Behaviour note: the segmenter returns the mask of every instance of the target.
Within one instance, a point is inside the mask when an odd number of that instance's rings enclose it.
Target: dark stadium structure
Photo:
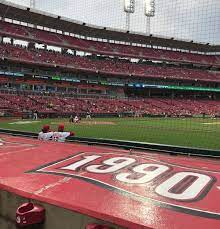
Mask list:
[[[201,117],[220,118],[220,46],[158,37],[94,26],[36,10],[1,1],[0,11],[0,116],[4,118],[12,117],[27,118],[36,110],[41,118],[69,117],[74,112],[84,117],[88,111],[95,117],[128,117],[137,114],[142,117]],[[97,229],[86,225],[92,222],[99,224],[107,224],[106,228],[128,228],[132,229],[147,228],[194,228],[218,228],[220,216],[219,209],[219,161],[186,158],[182,156],[173,159],[170,155],[160,155],[158,151],[171,152],[159,146],[157,152],[147,151],[148,157],[142,152],[92,146],[51,143],[40,143],[36,140],[14,137],[8,135],[10,131],[0,131],[0,154],[3,158],[0,162],[0,191],[0,198],[3,204],[0,208],[0,228],[15,228],[14,209],[26,200],[42,204],[48,212],[46,226],[39,225],[35,228],[57,229],[62,227],[62,219],[73,228]],[[122,167],[126,172],[121,177],[141,165],[151,164],[150,173],[160,167],[165,170],[163,176],[151,186],[147,186],[150,197],[145,195],[146,190],[142,186],[134,190],[129,186],[118,184],[116,173],[102,175],[88,170],[89,167],[94,168],[95,164],[78,171],[67,171],[66,159],[74,165],[84,158],[96,158],[92,162],[98,159],[98,166],[108,167],[104,162],[112,159],[123,160],[123,154],[127,161],[132,160],[128,164],[132,168]],[[179,188],[171,187],[176,196],[186,188],[200,179],[204,179],[205,185],[192,199],[174,200],[169,195],[156,197],[156,191],[160,193],[158,182],[164,179],[171,179],[174,173],[183,175],[183,185]],[[167,220],[151,220],[149,216],[155,211],[156,217]],[[131,180],[140,179],[140,174],[133,174]],[[15,147],[19,148],[20,155],[16,157],[13,153],[16,151]],[[201,149],[199,153],[204,155],[210,153]],[[36,134],[26,133],[30,137],[36,138]],[[92,198],[97,198],[97,201],[89,201],[90,193]],[[85,198],[78,203],[78,196]],[[150,209],[140,213],[138,209],[146,209]],[[73,187],[79,196],[73,194]],[[10,133],[14,135],[23,134],[16,132]],[[4,171],[10,173],[10,179]],[[217,151],[211,155],[219,155]],[[27,153],[30,149],[31,155]],[[184,176],[190,172],[189,176]],[[154,209],[159,208],[158,212]]]

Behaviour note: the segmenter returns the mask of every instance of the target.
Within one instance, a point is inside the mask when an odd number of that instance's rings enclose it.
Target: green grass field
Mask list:
[[[0,121],[0,128],[19,130],[24,131],[39,132],[43,124],[49,124],[52,130],[56,130],[59,123],[64,123],[67,131],[68,130],[74,131],[78,137],[84,137],[99,138],[123,140],[155,143],[194,147],[216,149],[220,150],[220,119],[200,118],[141,118],[137,119],[131,118],[97,118],[90,121],[82,120],[80,124],[70,124],[67,119],[43,119],[33,123],[31,120],[4,120]]]

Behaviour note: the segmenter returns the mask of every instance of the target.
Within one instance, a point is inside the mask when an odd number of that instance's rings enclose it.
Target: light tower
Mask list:
[[[35,8],[36,4],[35,0],[30,0],[30,8]]]
[[[146,34],[149,35],[150,35],[151,30],[150,29],[150,18],[155,16],[155,0],[144,0],[145,2],[145,8],[146,24]]]
[[[129,31],[130,29],[130,14],[133,13],[134,13],[135,9],[135,0],[124,0],[124,11],[126,14],[126,30]]]

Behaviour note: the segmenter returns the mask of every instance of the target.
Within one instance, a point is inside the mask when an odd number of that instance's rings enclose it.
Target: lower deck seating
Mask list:
[[[206,100],[177,99],[173,99],[151,98],[134,100],[114,99],[78,99],[69,97],[55,96],[26,95],[10,94],[6,94],[0,93],[0,111],[2,111],[9,108],[14,111],[19,112],[32,111],[36,110],[41,113],[55,113],[59,114],[70,113],[85,113],[89,111],[94,114],[111,113],[116,113],[137,112],[142,114],[159,115],[169,115],[174,116],[189,115],[196,115],[205,114],[214,116],[215,115],[220,115],[220,101]]]

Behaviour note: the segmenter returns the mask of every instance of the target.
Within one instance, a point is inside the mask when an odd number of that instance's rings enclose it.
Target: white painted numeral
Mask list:
[[[195,199],[200,194],[209,183],[211,181],[211,177],[207,176],[207,175],[190,172],[180,172],[178,173],[177,173],[161,184],[155,189],[156,193],[162,196],[178,200],[182,200],[183,201]],[[191,177],[195,177],[194,181],[190,184],[186,184],[184,188],[184,183],[180,183],[189,176]],[[175,187],[177,187],[181,185],[183,187],[181,189],[182,191],[178,193],[175,193],[171,190]]]
[[[102,156],[95,155],[91,155],[93,156],[84,156],[82,160],[79,161],[74,163],[60,169],[67,170],[74,170],[74,171],[81,167],[81,166],[86,165],[86,164],[95,160],[101,157]]]
[[[102,165],[92,165],[87,167],[87,171],[95,173],[112,173],[117,171],[121,169],[126,167],[126,166],[130,165],[135,162],[136,162],[136,160],[132,158],[120,157],[116,157],[114,158],[108,159],[102,162]]]
[[[144,175],[139,178],[132,178],[130,177],[134,174],[132,173],[121,173],[116,176],[116,179],[123,182],[131,184],[141,184],[146,183],[151,181],[165,172],[169,170],[169,167],[165,166],[166,165],[152,164],[142,164],[133,168],[133,171],[140,174],[142,174]],[[148,171],[145,169],[151,169],[149,168],[153,168],[153,170],[148,170]]]

